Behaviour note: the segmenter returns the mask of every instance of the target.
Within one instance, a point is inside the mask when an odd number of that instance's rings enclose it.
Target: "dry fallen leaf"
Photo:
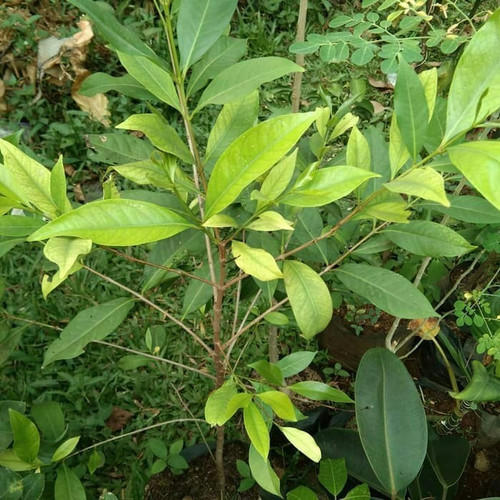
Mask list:
[[[2,113],[6,111],[7,110],[7,106],[5,100],[4,101],[5,89],[5,84],[3,80],[1,78],[0,80],[0,113]]]
[[[78,76],[72,86],[71,91],[71,96],[82,110],[89,113],[90,117],[100,122],[105,126],[109,126],[110,122],[108,118],[110,115],[108,108],[108,98],[103,94],[96,94],[93,96],[84,96],[79,94],[79,90],[84,80],[91,73],[83,73]]]
[[[128,411],[114,405],[112,412],[110,416],[106,421],[106,426],[113,432],[123,429],[131,418],[132,418],[134,414]]]
[[[376,115],[381,113],[385,110],[387,109],[384,105],[377,101],[372,101],[374,100],[370,101],[374,109],[374,114]]]
[[[371,86],[375,88],[383,89],[387,91],[395,89],[394,88],[394,86],[390,83],[386,81],[377,80],[369,76],[368,80]]]
[[[429,318],[415,319],[411,320],[408,324],[408,329],[413,331],[414,334],[419,336],[425,340],[432,340],[440,332],[439,319],[437,318],[431,317]]]

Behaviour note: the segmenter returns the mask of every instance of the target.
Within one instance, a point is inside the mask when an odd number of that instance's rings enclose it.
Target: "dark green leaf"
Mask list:
[[[79,479],[73,471],[64,464],[57,469],[57,476],[54,489],[54,500],[86,500],[86,496],[84,488]]]
[[[91,75],[84,80],[81,87],[80,86],[79,94],[86,96],[93,96],[100,93],[106,93],[110,91],[115,91],[127,96],[138,99],[156,101],[157,99],[154,95],[145,89],[143,85],[142,85],[130,75],[126,75],[118,77],[114,77],[105,73],[98,72]]]
[[[40,446],[40,436],[35,424],[22,414],[13,409],[9,409],[9,415],[14,441],[13,450],[20,459],[30,464],[34,463],[37,457]]]

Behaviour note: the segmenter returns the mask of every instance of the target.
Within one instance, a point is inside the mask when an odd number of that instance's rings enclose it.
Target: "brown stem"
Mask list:
[[[215,456],[217,475],[218,485],[220,493],[221,500],[225,499],[224,498],[224,494],[226,487],[225,472],[224,467],[223,454],[224,446],[225,430],[224,426],[218,426],[216,432],[216,449]]]
[[[296,42],[303,42],[305,38],[306,18],[307,18],[308,0],[300,0],[299,12],[297,26]],[[302,72],[295,72],[294,75],[292,90],[292,112],[297,113],[300,107],[301,91],[302,78],[303,74]],[[297,65],[304,67],[305,58],[303,54],[297,54],[295,60]]]

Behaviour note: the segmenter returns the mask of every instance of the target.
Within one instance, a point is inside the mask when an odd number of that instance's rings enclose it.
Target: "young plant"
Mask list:
[[[215,381],[205,408],[205,419],[216,428],[216,462],[221,496],[225,489],[223,454],[225,424],[240,409],[250,443],[249,464],[253,477],[263,488],[280,496],[279,479],[269,463],[269,430],[276,416],[290,423],[301,418],[291,399],[292,393],[322,401],[353,403],[345,393],[320,382],[305,381],[286,386],[286,378],[308,366],[314,354],[300,350],[273,363],[261,360],[239,368],[239,357],[262,322],[287,324],[310,340],[329,324],[333,310],[330,288],[345,289],[397,318],[419,319],[439,316],[425,295],[403,276],[355,252],[370,243],[374,254],[396,247],[425,259],[462,256],[476,247],[444,223],[411,219],[422,200],[450,208],[448,193],[463,178],[488,201],[490,213],[499,214],[500,198],[491,181],[498,180],[500,150],[494,141],[463,142],[466,133],[484,122],[500,106],[498,59],[490,49],[500,39],[500,11],[496,12],[470,42],[457,67],[447,102],[437,96],[437,73],[434,69],[417,75],[404,60],[399,61],[389,142],[374,128],[361,132],[348,102],[335,112],[327,107],[304,113],[277,115],[259,123],[259,85],[303,69],[284,58],[266,57],[238,62],[245,51],[242,42],[224,35],[238,1],[182,0],[176,15],[170,0],[155,2],[166,37],[169,59],[165,60],[120,23],[106,4],[89,0],[71,0],[90,17],[121,60],[133,83],[149,101],[167,109],[164,113],[152,105],[150,113],[132,115],[116,128],[141,132],[149,141],[124,134],[102,136],[93,144],[115,173],[149,190],[120,191],[113,178],[103,185],[103,199],[75,208],[68,199],[62,159],[50,171],[6,140],[0,140],[3,165],[0,169],[0,190],[4,212],[0,222],[4,245],[43,241],[45,256],[60,268],[53,276],[43,276],[42,293],[46,297],[69,276],[83,268],[131,295],[110,300],[80,312],[48,347],[43,365],[81,355],[89,342],[106,338],[127,318],[137,301],[148,305],[204,351],[214,366],[209,373],[187,360],[184,364],[163,360]],[[356,411],[362,444],[383,489],[394,498],[418,475],[426,450],[425,415],[411,378],[392,352],[372,350],[356,383]],[[142,289],[138,291],[86,265],[83,259],[95,248],[124,247],[156,243],[147,259]],[[295,447],[317,463],[323,454],[311,435],[282,422],[279,429]],[[396,422],[389,416],[397,407],[384,405],[383,395],[392,391],[407,399],[402,418],[413,431],[402,439],[397,425],[381,433],[380,421]],[[185,292],[182,312],[168,310],[155,299],[161,284],[175,276]],[[204,145],[204,134],[199,131],[201,111],[211,105],[223,105]],[[334,140],[350,130],[345,155],[332,158],[330,151]],[[176,265],[182,253],[189,253],[195,269]],[[370,386],[375,369],[381,390],[374,393]],[[301,140],[313,124],[318,132]],[[94,81],[85,91],[102,91]],[[403,458],[402,445],[408,445],[411,453]],[[12,215],[11,209],[23,209],[24,216]],[[124,258],[138,259],[112,249]],[[397,441],[386,440],[393,432]]]

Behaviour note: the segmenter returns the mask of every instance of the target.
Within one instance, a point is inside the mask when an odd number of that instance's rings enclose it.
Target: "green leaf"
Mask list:
[[[421,167],[423,168],[414,169],[384,185],[385,188],[392,192],[405,194],[422,198],[426,200],[437,202],[447,207],[450,206],[444,187],[444,180],[441,174],[429,167]]]
[[[187,88],[187,96],[192,95],[205,86],[207,82],[217,76],[223,70],[239,61],[247,51],[247,40],[233,38],[226,36],[221,36],[217,41],[206,53],[197,64],[193,66],[192,71]]]
[[[113,134],[89,135],[88,139],[91,147],[98,152],[95,154],[89,154],[90,160],[109,164],[118,164],[149,160],[154,150],[153,146],[147,141],[138,138],[129,134],[117,133],[111,133]]]
[[[286,498],[288,500],[318,500],[316,493],[309,488],[305,486],[299,486],[288,492]]]
[[[79,441],[80,436],[75,436],[77,437],[70,438],[65,441],[60,445],[58,447],[53,454],[51,460],[52,462],[56,462],[63,459],[69,455],[76,447]]]
[[[5,468],[1,468],[0,471],[0,500],[16,500],[20,499],[23,494],[23,482],[21,476],[13,471]]]
[[[265,321],[276,326],[284,326],[290,323],[287,315],[283,313],[275,312],[277,311],[272,311],[264,316]]]
[[[500,12],[498,8],[481,29],[475,34],[463,53],[455,70],[449,93],[448,100],[446,131],[443,143],[455,137],[472,128],[474,124],[479,123],[500,107],[499,89],[500,85],[500,59],[492,48],[500,46]]]
[[[181,470],[189,469],[189,465],[185,458],[181,455],[177,454],[171,454],[168,458],[167,462],[170,467]]]
[[[82,266],[79,262],[79,258],[91,252],[93,242],[89,239],[79,239],[59,237],[49,239],[44,248],[44,254],[47,259],[57,264],[59,269],[55,275],[51,279],[46,275],[43,276],[42,285],[42,291],[44,298],[54,289],[60,284],[71,274],[79,270]]]
[[[89,239],[98,244],[116,246],[128,246],[157,241],[177,234],[193,226],[187,220],[170,210],[151,203],[121,199],[108,199],[89,203],[57,218],[29,236],[28,241],[38,241],[59,236],[68,236]]]
[[[46,224],[42,219],[20,215],[5,215],[0,217],[0,235],[13,238],[17,237],[28,236]]]
[[[86,496],[84,488],[82,484],[74,472],[63,463],[57,470],[57,475],[54,487],[54,500],[86,500]]]
[[[5,467],[13,471],[26,471],[35,469],[39,467],[41,463],[38,459],[31,463],[24,461],[18,457],[14,450],[9,449],[7,450],[0,451],[0,466]]]
[[[451,257],[464,255],[478,247],[471,245],[461,236],[451,229],[441,224],[429,221],[411,221],[407,224],[396,224],[383,231],[393,243],[410,252],[417,255],[435,257]]]
[[[376,235],[358,247],[353,253],[361,255],[371,255],[379,253],[390,249],[394,246],[387,236],[380,235]]]
[[[108,2],[88,0],[70,0],[71,3],[84,12],[89,15],[100,33],[114,48],[126,53],[144,56],[159,60],[154,51],[137,36],[136,32],[120,23],[116,18],[112,9]]]
[[[277,265],[274,257],[263,249],[253,248],[241,242],[233,240],[232,245],[232,252],[236,260],[235,261],[236,265],[246,273],[251,275],[262,281],[270,281],[276,279],[282,278],[283,274]]]
[[[54,401],[46,401],[33,405],[31,413],[36,424],[43,435],[44,441],[55,442],[62,438],[66,431],[66,427],[63,412],[60,404]]]
[[[372,498],[370,494],[369,486],[365,484],[361,484],[349,491],[344,500],[369,500]]]
[[[118,77],[114,77],[105,73],[99,72],[87,77],[83,82],[78,93],[85,96],[93,96],[100,93],[106,93],[110,91],[116,91],[123,95],[142,100],[156,100],[156,97],[144,88],[138,81],[128,74]]]
[[[309,366],[313,360],[317,353],[317,351],[312,352],[302,351],[298,351],[290,354],[282,358],[276,363],[285,378],[290,377],[299,373]]]
[[[438,316],[426,298],[418,289],[402,276],[386,269],[378,268],[364,264],[346,264],[335,270],[336,276],[348,289],[368,300],[376,306],[393,316],[408,319],[433,317]]]
[[[358,369],[355,386],[356,402],[356,418],[363,447],[375,474],[387,490],[395,497],[399,491],[409,485],[417,475],[425,458],[427,443],[427,423],[424,409],[414,382],[403,364],[395,354],[384,348],[375,348],[370,350],[363,356]]]
[[[429,70],[422,71],[418,76],[423,87],[428,109],[429,121],[430,121],[433,115],[434,110],[436,101],[438,84],[438,74],[436,68],[433,68]]]
[[[456,399],[477,402],[500,401],[500,379],[494,375],[489,373],[480,361],[472,361],[473,375],[471,380],[464,390],[458,393],[452,392],[449,394]]]
[[[289,60],[279,57],[262,57],[236,63],[218,74],[206,88],[203,93],[198,103],[196,110],[197,111],[209,104],[225,104],[236,100],[246,95],[260,87],[264,83],[269,82],[290,73],[299,72],[304,72],[303,68]]]
[[[289,114],[270,119],[248,130],[235,140],[223,153],[215,165],[208,184],[205,217],[207,219],[221,211],[234,201],[247,186],[268,170],[284,155],[291,149],[315,119],[316,113],[305,113],[301,114]]]
[[[371,159],[370,150],[368,142],[355,125],[352,129],[347,145],[346,156],[346,161],[349,166],[355,167],[366,170],[370,170]]]
[[[336,497],[343,489],[347,481],[347,469],[344,459],[339,459],[323,458],[320,463],[320,467],[318,477],[319,482],[333,495]]]
[[[283,427],[279,426],[280,429],[293,446],[299,450],[311,460],[315,462],[319,462],[321,458],[321,451],[312,436],[306,432],[292,427]]]
[[[271,363],[265,360],[260,360],[254,363],[247,365],[257,371],[263,378],[272,383],[279,386],[283,385],[283,376],[280,369],[277,365]]]
[[[13,193],[15,199],[22,202],[26,206],[34,205],[45,214],[51,218],[57,216],[57,208],[52,199],[50,185],[50,179],[51,175],[49,170],[35,160],[7,141],[0,139],[0,151],[3,156],[3,168],[0,169],[0,191],[9,198]],[[2,189],[4,185],[6,189]]]
[[[9,409],[14,409],[20,413],[24,413],[26,409],[26,404],[20,401],[15,401],[5,400],[0,402],[0,450],[5,450],[9,446],[13,439],[12,428],[11,430],[9,415]],[[4,334],[3,327],[2,329],[2,335]]]
[[[180,4],[177,26],[177,35],[180,57],[180,63],[185,75],[187,69],[203,56],[223,33],[230,21],[237,4],[237,0],[183,0]]]
[[[450,148],[448,150],[451,161],[479,192],[496,208],[500,211],[500,191],[498,187],[500,184],[500,141],[476,141],[457,145]],[[500,21],[500,14],[498,18]]]
[[[288,260],[284,262],[283,271],[286,292],[290,301],[295,318],[302,333],[306,338],[311,338],[326,328],[331,319],[333,311],[330,293],[326,285],[320,276],[312,269],[308,266],[300,262]]]
[[[378,174],[362,169],[350,166],[337,166],[323,168],[312,173],[311,180],[293,189],[281,199],[282,203],[289,205],[303,207],[315,207],[325,205],[346,196],[368,179],[379,176]]]
[[[410,154],[402,138],[397,122],[395,113],[393,114],[390,127],[389,136],[389,152],[391,172],[391,179],[393,179],[399,171],[405,164],[409,158]]]
[[[199,309],[207,303],[213,296],[213,288],[210,284],[197,280],[191,280],[186,290],[183,301],[183,306],[182,310],[184,319],[190,313]],[[207,280],[211,280],[211,274],[208,262],[206,260],[201,267],[194,272],[194,275]],[[217,268],[216,276],[219,276],[219,269]]]
[[[144,160],[142,161],[114,166],[113,169],[127,179],[140,185],[151,185],[166,189],[170,189],[173,187],[173,183],[167,175],[166,172],[155,163],[150,160]]]
[[[226,414],[228,405],[231,399],[236,395],[237,391],[233,381],[229,378],[221,387],[210,393],[205,406],[205,420],[211,425],[223,425],[226,421]]]
[[[40,436],[35,424],[22,414],[13,409],[9,409],[9,417],[14,439],[13,450],[19,459],[33,465],[37,457],[40,446]]]
[[[221,420],[224,423],[231,419],[236,412],[240,409],[244,409],[252,402],[253,396],[247,393],[239,393],[232,396],[227,405],[224,416]]]
[[[119,298],[84,310],[77,314],[69,323],[60,334],[60,338],[52,342],[47,349],[42,368],[57,360],[70,359],[78,356],[83,353],[86,345],[94,340],[101,340],[111,333],[124,321],[134,304],[133,299],[123,298]]]
[[[95,449],[94,449],[89,457],[88,464],[88,469],[91,475],[100,467],[105,464],[105,459],[103,454]]]
[[[63,160],[61,155],[52,170],[50,176],[50,190],[52,199],[60,214],[70,211],[72,208],[71,204],[66,195],[66,181]]]
[[[321,382],[313,381],[305,381],[303,382],[298,382],[289,386],[288,389],[310,399],[318,401],[329,401],[341,403],[353,403],[353,400],[342,391]]]
[[[459,436],[446,436],[438,438],[429,439],[427,451],[427,456],[436,476],[441,484],[445,489],[449,488],[458,482],[465,468],[470,451],[470,444],[466,438]]]
[[[45,474],[37,472],[28,476],[23,477],[22,481],[23,485],[23,493],[22,500],[39,500],[41,497],[44,490],[45,484]]]
[[[447,195],[451,204],[449,208],[436,204],[428,204],[426,203],[419,205],[448,215],[455,220],[478,224],[500,224],[500,211],[486,200],[478,196],[462,195],[458,196],[452,195]]]
[[[140,55],[136,55],[128,54],[123,52],[117,51],[120,61],[130,75],[152,94],[163,102],[176,109],[180,110],[179,100],[177,94],[172,78],[168,72],[155,62],[148,58]]]
[[[420,151],[425,137],[425,133],[429,122],[429,112],[425,93],[421,82],[419,78],[412,68],[401,58],[399,64],[397,75],[397,80],[394,91],[394,106],[397,122],[401,136],[411,155],[415,160]]]
[[[211,172],[215,163],[232,142],[245,132],[256,124],[259,111],[259,96],[256,90],[238,100],[224,105],[216,120],[215,124],[210,133],[208,140],[206,154],[204,161],[206,172]]]
[[[348,130],[356,125],[359,121],[359,117],[348,112],[341,118],[335,126],[328,140],[330,142],[344,133]]]
[[[355,50],[352,54],[350,59],[352,63],[358,66],[363,66],[369,63],[373,58],[375,54],[374,53],[372,45],[367,43],[361,47]]]
[[[250,223],[246,228],[256,231],[266,231],[264,232],[282,230],[293,231],[292,222],[285,219],[280,213],[272,211],[267,211],[260,214],[257,219]]]
[[[192,156],[188,148],[179,136],[173,127],[170,126],[163,117],[157,114],[149,113],[145,114],[137,114],[129,116],[125,121],[116,126],[117,129],[136,130],[145,134],[155,147],[167,153],[169,153],[179,158],[190,165],[193,161]]]
[[[278,391],[269,391],[258,394],[257,393],[257,397],[272,408],[273,412],[280,418],[284,420],[293,421],[297,421],[295,411],[292,403],[289,397],[285,393]]]
[[[254,403],[250,403],[245,407],[243,412],[244,420],[244,426],[252,445],[253,445],[260,455],[265,459],[266,461],[269,453],[270,443],[269,432],[265,421],[256,405]]]
[[[257,483],[265,490],[281,498],[282,498],[280,490],[280,480],[270,465],[268,460],[263,459],[259,452],[255,448],[254,446],[250,445],[249,452],[249,466],[253,477]]]

